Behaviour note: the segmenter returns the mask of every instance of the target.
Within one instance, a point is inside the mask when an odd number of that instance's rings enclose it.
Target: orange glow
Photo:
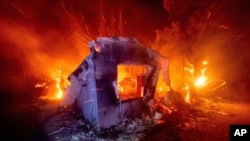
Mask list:
[[[58,100],[62,99],[63,95],[63,92],[65,88],[69,85],[69,82],[68,81],[64,81],[66,80],[63,75],[63,71],[62,70],[58,70],[57,75],[54,75],[54,79],[56,83],[55,89],[56,87],[55,99],[59,99]]]
[[[164,83],[162,76],[162,74],[160,73],[157,84],[156,89],[156,90],[155,98],[161,98],[165,96],[167,92],[171,91],[170,90],[170,87]]]
[[[46,83],[40,83],[42,84],[37,84],[33,87],[38,88],[45,87],[46,85]]]
[[[146,66],[142,65],[123,65],[123,64],[117,66],[118,70],[117,79],[118,94],[120,98],[124,100],[127,99],[142,97],[143,97],[144,86],[146,74]],[[156,91],[155,98],[161,98],[166,95],[167,92],[170,91],[170,87],[163,81],[162,75],[160,72],[156,88]]]
[[[57,92],[56,97],[57,99],[61,99],[63,96],[63,91],[60,84],[61,84],[61,79],[60,78],[56,78],[56,84]]]
[[[205,74],[206,68],[207,70],[206,66],[208,63],[209,62],[205,61],[202,62],[203,68],[200,69],[202,70],[198,70],[201,72],[200,75],[195,77],[194,68],[195,68],[193,64],[192,64],[187,61],[186,61],[188,65],[188,67],[184,67],[184,70],[189,72],[189,74],[191,74],[192,79],[191,79],[190,83],[189,83],[185,85],[184,85],[183,89],[185,93],[185,96],[184,97],[186,102],[189,103],[191,102],[191,94],[193,93],[190,93],[190,87],[191,85],[197,87],[205,87],[207,84],[207,76]]]
[[[186,103],[190,103],[191,99],[190,101],[190,92],[189,85],[186,85],[184,88],[184,89],[186,92],[185,101]]]
[[[143,77],[145,74],[145,66],[143,66],[137,65],[139,66],[133,65],[118,65],[118,74],[117,78],[118,86],[118,91],[119,97],[121,97],[123,99],[128,99],[133,98],[140,97],[142,96],[143,88]]]
[[[45,83],[45,82],[41,84],[36,84],[35,86],[36,88],[43,87],[47,89],[48,89],[48,93],[45,95],[40,97],[40,99],[58,100],[62,99],[63,95],[63,92],[65,88],[69,85],[69,82],[68,81],[64,81],[66,80],[63,75],[62,70],[58,70],[56,71],[52,71],[50,75],[51,79],[50,81],[55,82],[53,83]]]
[[[188,71],[189,73],[193,75],[194,73],[194,68],[192,67],[193,68],[184,67],[184,70]]]
[[[195,86],[198,87],[203,86],[205,83],[207,79],[205,76],[206,67],[205,69],[204,67],[201,71],[201,76],[196,79],[194,83]]]
[[[160,86],[158,90],[161,92],[163,92],[163,88],[161,87]]]
[[[203,61],[202,63],[203,65],[207,65],[209,63],[207,61]]]

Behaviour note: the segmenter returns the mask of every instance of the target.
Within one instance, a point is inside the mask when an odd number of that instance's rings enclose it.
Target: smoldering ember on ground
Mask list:
[[[0,43],[1,47],[0,58],[0,106],[0,140],[122,140],[229,140],[229,124],[250,124],[249,111],[249,61],[249,14],[248,1],[225,0],[221,1],[211,0],[193,1],[177,0],[94,0],[72,0],[32,1],[2,0],[0,6]],[[101,37],[106,37],[113,40],[126,40],[131,43],[132,38],[132,46],[138,46],[134,39],[145,46],[168,58],[168,66],[171,85],[167,86],[161,72],[157,73],[152,78],[159,75],[156,86],[149,89],[154,95],[154,105],[150,108],[143,106],[143,92],[146,81],[145,77],[149,70],[146,66],[152,62],[145,61],[147,65],[138,65],[135,60],[127,64],[112,64],[115,56],[107,56],[109,60],[107,64],[103,63],[99,69],[101,73],[109,73],[108,78],[103,81],[96,80],[96,94],[100,93],[100,87],[104,88],[105,93],[110,96],[98,98],[93,100],[100,109],[95,109],[79,107],[78,101],[83,99],[85,103],[91,103],[91,99],[77,98],[69,106],[60,106],[72,81],[71,75],[91,54],[90,42]],[[114,123],[110,117],[107,119],[95,113],[102,113],[107,116],[109,112],[118,115],[127,107],[126,117],[121,117],[118,123],[107,128],[103,128],[100,122],[92,122],[89,117],[108,123]],[[115,94],[113,84],[116,84],[119,99],[115,99],[112,104],[117,106],[116,112],[100,105],[106,105],[105,101]],[[89,91],[78,95],[92,96]],[[117,82],[113,83],[106,81],[111,78]],[[114,47],[118,47],[120,43],[116,43]],[[125,55],[120,52],[116,56]],[[139,115],[131,116],[139,111]],[[84,108],[85,108],[89,114],[84,113]],[[97,70],[94,75],[98,75]],[[80,90],[84,90],[83,85]],[[139,60],[144,57],[140,56]]]

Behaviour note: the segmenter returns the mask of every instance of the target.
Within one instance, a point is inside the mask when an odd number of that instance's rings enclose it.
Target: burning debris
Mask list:
[[[226,81],[218,79],[213,78],[209,76],[206,72],[209,68],[210,69],[208,66],[208,61],[202,61],[199,63],[195,65],[191,63],[186,59],[184,59],[185,64],[183,67],[183,73],[184,73],[183,77],[186,77],[187,81],[186,79],[183,89],[183,90],[185,94],[185,100],[187,103],[191,103],[196,101],[199,96],[200,98],[200,94],[214,91],[220,88],[226,84]]]

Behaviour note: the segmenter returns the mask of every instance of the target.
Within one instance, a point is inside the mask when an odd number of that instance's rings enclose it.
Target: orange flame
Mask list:
[[[121,99],[128,99],[140,97],[142,96],[143,88],[143,76],[145,73],[145,71],[146,67],[142,65],[128,65],[122,64],[117,66],[118,70],[117,78],[118,92],[119,97],[121,97]]]
[[[57,91],[55,95],[55,99],[59,99],[58,100],[62,99],[63,95],[63,92],[65,88],[69,85],[69,82],[68,81],[64,81],[66,80],[63,75],[63,71],[61,70],[59,70],[58,75],[54,78],[56,82],[56,86],[55,86],[57,90],[55,91]]]
[[[186,103],[190,103],[191,102],[190,97],[190,92],[189,85],[186,85],[184,88],[184,89],[186,92],[185,101]]]
[[[63,91],[60,84],[61,84],[61,79],[60,78],[56,78],[56,84],[57,92],[56,97],[57,99],[61,99],[63,96]]]
[[[202,87],[206,85],[207,77],[205,76],[205,72],[207,68],[205,67],[208,63],[207,61],[203,61],[202,64],[205,66],[200,70],[201,74],[199,77],[195,78],[194,73],[195,69],[194,71],[194,65],[190,63],[187,60],[188,67],[186,67],[182,68],[186,71],[187,71],[191,74],[194,79],[193,81],[192,79],[192,84],[186,84],[183,89],[184,89],[185,93],[185,100],[188,104],[189,102],[190,104],[191,100],[190,85],[197,87]]]
[[[45,83],[45,82],[40,84],[36,84],[35,87],[35,88],[39,88],[43,87],[48,89],[48,93],[44,96],[41,96],[40,99],[58,100],[62,99],[63,95],[64,88],[66,88],[69,84],[69,82],[67,81],[63,81],[65,80],[63,75],[62,70],[57,70],[59,71],[52,71],[50,74],[50,75],[52,82],[56,82],[51,84],[49,83]]]
[[[204,67],[201,71],[201,76],[196,79],[194,83],[195,86],[198,87],[203,86],[205,83],[207,78],[205,76],[206,67],[205,69]]]

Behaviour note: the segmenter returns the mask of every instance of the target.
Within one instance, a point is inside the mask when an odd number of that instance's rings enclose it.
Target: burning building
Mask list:
[[[0,7],[0,42],[2,51],[0,53],[0,77],[1,81],[0,88],[1,94],[0,103],[8,105],[26,102],[43,103],[55,104],[62,98],[61,106],[66,106],[76,102],[84,117],[97,127],[106,127],[116,124],[127,116],[134,117],[142,113],[144,109],[153,106],[154,97],[157,105],[158,90],[165,94],[169,89],[162,86],[155,88],[159,71],[163,71],[163,76],[168,74],[168,60],[165,56],[171,57],[171,87],[180,92],[191,105],[195,92],[197,97],[206,98],[206,96],[216,98],[216,102],[224,98],[249,98],[249,42],[249,4],[247,0],[238,1],[234,0],[224,1],[204,0],[198,1],[192,0],[188,1],[182,0],[125,0],[96,0],[72,1],[66,0],[44,1],[32,1],[2,0]],[[34,121],[29,119],[36,118],[36,111],[40,117],[49,114],[53,109],[43,114],[36,108],[33,113],[28,110],[16,110],[19,115],[9,114],[9,109],[1,108],[1,117],[9,122],[2,122],[1,139],[6,140],[16,134],[20,134],[28,124],[22,121]],[[213,102],[210,106],[213,111],[207,114],[214,119],[208,121],[228,118],[216,115],[218,109],[215,102],[206,100],[206,102]],[[193,137],[193,127],[191,133],[186,135],[194,140],[201,140],[208,136],[212,139],[219,131],[212,135],[209,131],[197,138]],[[66,90],[63,98],[64,80],[68,75],[71,84]],[[12,116],[25,126],[18,127],[7,115]],[[168,95],[164,105],[169,105],[173,104],[172,97]],[[131,36],[135,37],[152,48],[143,45],[134,38],[122,38]],[[238,113],[249,113],[243,108],[237,108]],[[208,124],[204,121],[204,126],[195,126],[203,129],[207,129]],[[19,117],[26,111],[30,114],[24,118]],[[91,39],[97,39],[90,43],[90,54],[87,45]],[[36,98],[46,94],[42,102]],[[191,126],[192,122],[188,123],[186,121],[181,125]],[[224,106],[230,108],[229,114],[233,111],[231,106]],[[157,137],[164,139],[165,133]],[[183,115],[190,116],[190,110]],[[28,127],[34,127],[34,123],[30,123]],[[16,133],[9,132],[16,128]],[[150,134],[155,141],[156,136]],[[206,65],[201,64],[205,59]],[[228,134],[227,127],[224,133]],[[24,107],[18,105],[17,109]],[[60,119],[55,122],[65,121]],[[180,123],[173,128],[179,127]],[[165,76],[165,81],[169,82]],[[159,76],[159,80],[163,77]]]
[[[69,77],[70,83],[69,87],[66,89],[64,97],[61,103],[61,106],[68,106],[77,100],[77,104],[85,118],[89,120],[94,126],[102,127],[106,128],[117,124],[126,117],[135,117],[142,113],[144,108],[151,109],[154,105],[154,99],[157,81],[160,69],[162,72],[163,79],[168,86],[170,85],[168,58],[161,55],[150,48],[140,43],[137,39],[128,37],[100,37],[93,41],[89,42],[91,53]],[[133,65],[138,68],[134,72],[130,72],[130,76],[125,76],[122,80],[118,80],[119,73],[118,69],[122,66],[120,65],[130,67]],[[124,95],[129,95],[134,94],[134,97],[124,100]]]

